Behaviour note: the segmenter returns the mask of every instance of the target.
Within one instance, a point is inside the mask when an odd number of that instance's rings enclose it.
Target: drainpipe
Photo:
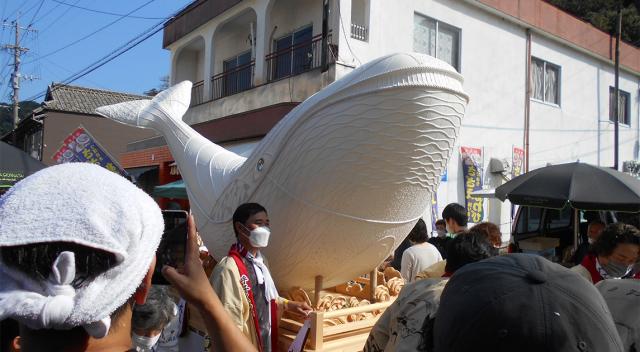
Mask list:
[[[322,28],[321,63],[321,72],[326,72],[329,68],[327,57],[328,47],[328,31],[329,9],[329,0],[323,0],[323,9]]]
[[[524,122],[524,143],[523,141],[524,149],[524,169],[525,173],[529,171],[529,155],[530,111],[531,85],[530,81],[531,73],[531,32],[528,27],[526,30],[526,48],[525,91],[525,99]]]

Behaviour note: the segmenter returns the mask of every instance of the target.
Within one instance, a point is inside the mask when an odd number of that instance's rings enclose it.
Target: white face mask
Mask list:
[[[588,239],[588,243],[591,244],[592,244],[596,241],[592,238],[590,236]]]
[[[250,231],[245,227],[249,233],[249,241],[252,246],[256,248],[262,248],[267,247],[269,240],[270,234],[270,230],[267,226],[263,226]]]
[[[152,347],[156,345],[161,335],[161,334],[151,337],[137,335],[136,333],[132,333],[132,343],[134,348],[138,351],[151,351]]]

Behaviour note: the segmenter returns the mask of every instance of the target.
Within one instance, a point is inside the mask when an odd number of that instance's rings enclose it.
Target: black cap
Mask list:
[[[454,274],[443,291],[434,329],[435,352],[487,351],[516,351],[579,352],[594,351],[623,352],[623,347],[606,304],[596,288],[578,274],[538,256],[523,254],[513,254],[492,258],[466,265]]]

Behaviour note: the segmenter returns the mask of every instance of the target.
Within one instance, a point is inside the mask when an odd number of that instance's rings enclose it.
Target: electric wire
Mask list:
[[[50,52],[42,55],[30,61],[25,62],[25,64],[28,64],[46,57],[48,57],[68,48],[80,42],[89,38],[105,29],[122,20],[126,18],[131,14],[148,5],[156,0],[149,0],[143,4],[126,14],[113,21],[82,37],[64,46]]]
[[[109,15],[116,16],[124,16],[124,14],[115,13],[106,11],[97,10],[71,4],[64,2],[56,0],[52,0],[53,2],[75,8],[80,9],[91,12]],[[130,18],[134,19],[157,20],[166,20],[169,18],[163,17],[153,17],[135,16],[131,15],[127,17]]]

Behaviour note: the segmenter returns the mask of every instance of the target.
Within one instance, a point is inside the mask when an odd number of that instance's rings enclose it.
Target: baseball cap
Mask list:
[[[466,265],[455,273],[443,291],[434,329],[435,352],[488,351],[559,351],[568,352],[607,351],[612,352],[623,351],[622,344],[605,301],[594,286],[574,272],[539,256],[524,254],[512,254],[492,258]]]

